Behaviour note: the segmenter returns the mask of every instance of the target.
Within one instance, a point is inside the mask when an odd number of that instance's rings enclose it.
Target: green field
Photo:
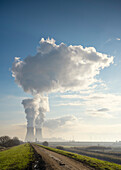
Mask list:
[[[117,164],[121,164],[121,153],[119,152],[111,152],[107,151],[103,152],[105,151],[99,151],[89,150],[79,147],[81,148],[77,147],[78,148],[74,147],[68,148],[69,147],[64,147],[64,151],[65,149],[66,151],[76,153],[82,155],[91,157],[99,159],[106,161],[112,162]]]
[[[81,162],[84,164],[94,168],[97,170],[121,170],[121,165],[115,164],[116,163],[111,163],[107,161],[103,161],[98,159],[85,156],[84,156],[70,152],[65,151],[49,147],[48,147],[41,145],[37,145],[39,146],[47,149],[58,153],[69,157]]]
[[[18,170],[27,168],[32,161],[34,157],[34,155],[33,148],[29,145],[31,144],[24,144],[17,146],[7,150],[3,151],[0,152],[0,170],[16,170],[14,169]]]

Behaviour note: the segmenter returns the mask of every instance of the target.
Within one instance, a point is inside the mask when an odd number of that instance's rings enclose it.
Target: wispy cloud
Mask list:
[[[77,122],[79,122],[83,119],[79,118],[78,118],[73,115],[68,115],[64,116],[55,118],[47,119],[46,119],[44,123],[44,127],[51,129],[53,129],[53,130],[61,127],[66,125],[67,123],[68,125],[75,124]]]
[[[83,105],[81,102],[77,101],[75,102],[69,102],[65,103],[61,102],[63,103],[59,103],[53,106],[58,106],[56,107],[61,106],[79,106]]]
[[[120,41],[121,39],[120,38],[116,38],[116,40]]]
[[[113,118],[121,112],[121,106],[120,108],[121,98],[121,94],[102,93],[100,93],[102,92],[98,93],[94,93],[83,95],[78,94],[74,95],[61,95],[62,100],[63,99],[67,99],[65,102],[61,101],[55,106],[76,106],[74,107],[83,106],[81,107],[85,108],[84,114],[87,114],[93,117],[111,118]],[[86,109],[87,108],[89,109]]]
[[[106,40],[104,44],[106,44],[112,41],[112,38],[110,38]]]
[[[112,41],[116,41],[114,40],[119,41],[121,40],[118,36],[117,38],[110,38],[106,40],[104,44],[106,44]]]
[[[103,107],[102,109],[96,110],[87,110],[87,115],[94,117],[105,118],[113,118],[115,117],[111,114],[107,112],[110,110],[105,108],[105,109]],[[104,110],[108,110],[106,111],[102,111]]]

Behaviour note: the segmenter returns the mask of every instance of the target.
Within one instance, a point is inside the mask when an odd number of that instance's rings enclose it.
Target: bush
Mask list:
[[[42,145],[47,146],[49,145],[47,141],[44,141],[42,144]]]
[[[64,147],[62,146],[58,146],[55,148],[62,150],[64,150]]]

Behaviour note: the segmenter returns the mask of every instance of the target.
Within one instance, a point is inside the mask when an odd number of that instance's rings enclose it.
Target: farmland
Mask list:
[[[91,149],[93,150],[83,147],[64,147],[64,150],[75,153],[91,157],[100,159],[106,161],[112,162],[114,163],[121,164],[121,152],[110,151],[109,149],[109,151],[105,149],[106,150],[95,150]]]

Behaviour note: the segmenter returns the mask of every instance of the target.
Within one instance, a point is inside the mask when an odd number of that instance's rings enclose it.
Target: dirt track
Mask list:
[[[92,170],[92,168],[87,167],[81,163],[72,159],[57,153],[47,150],[36,145],[33,145],[32,143],[32,145],[37,153],[40,155],[41,155],[42,159],[44,162],[44,166],[45,168],[42,169],[51,170]]]

